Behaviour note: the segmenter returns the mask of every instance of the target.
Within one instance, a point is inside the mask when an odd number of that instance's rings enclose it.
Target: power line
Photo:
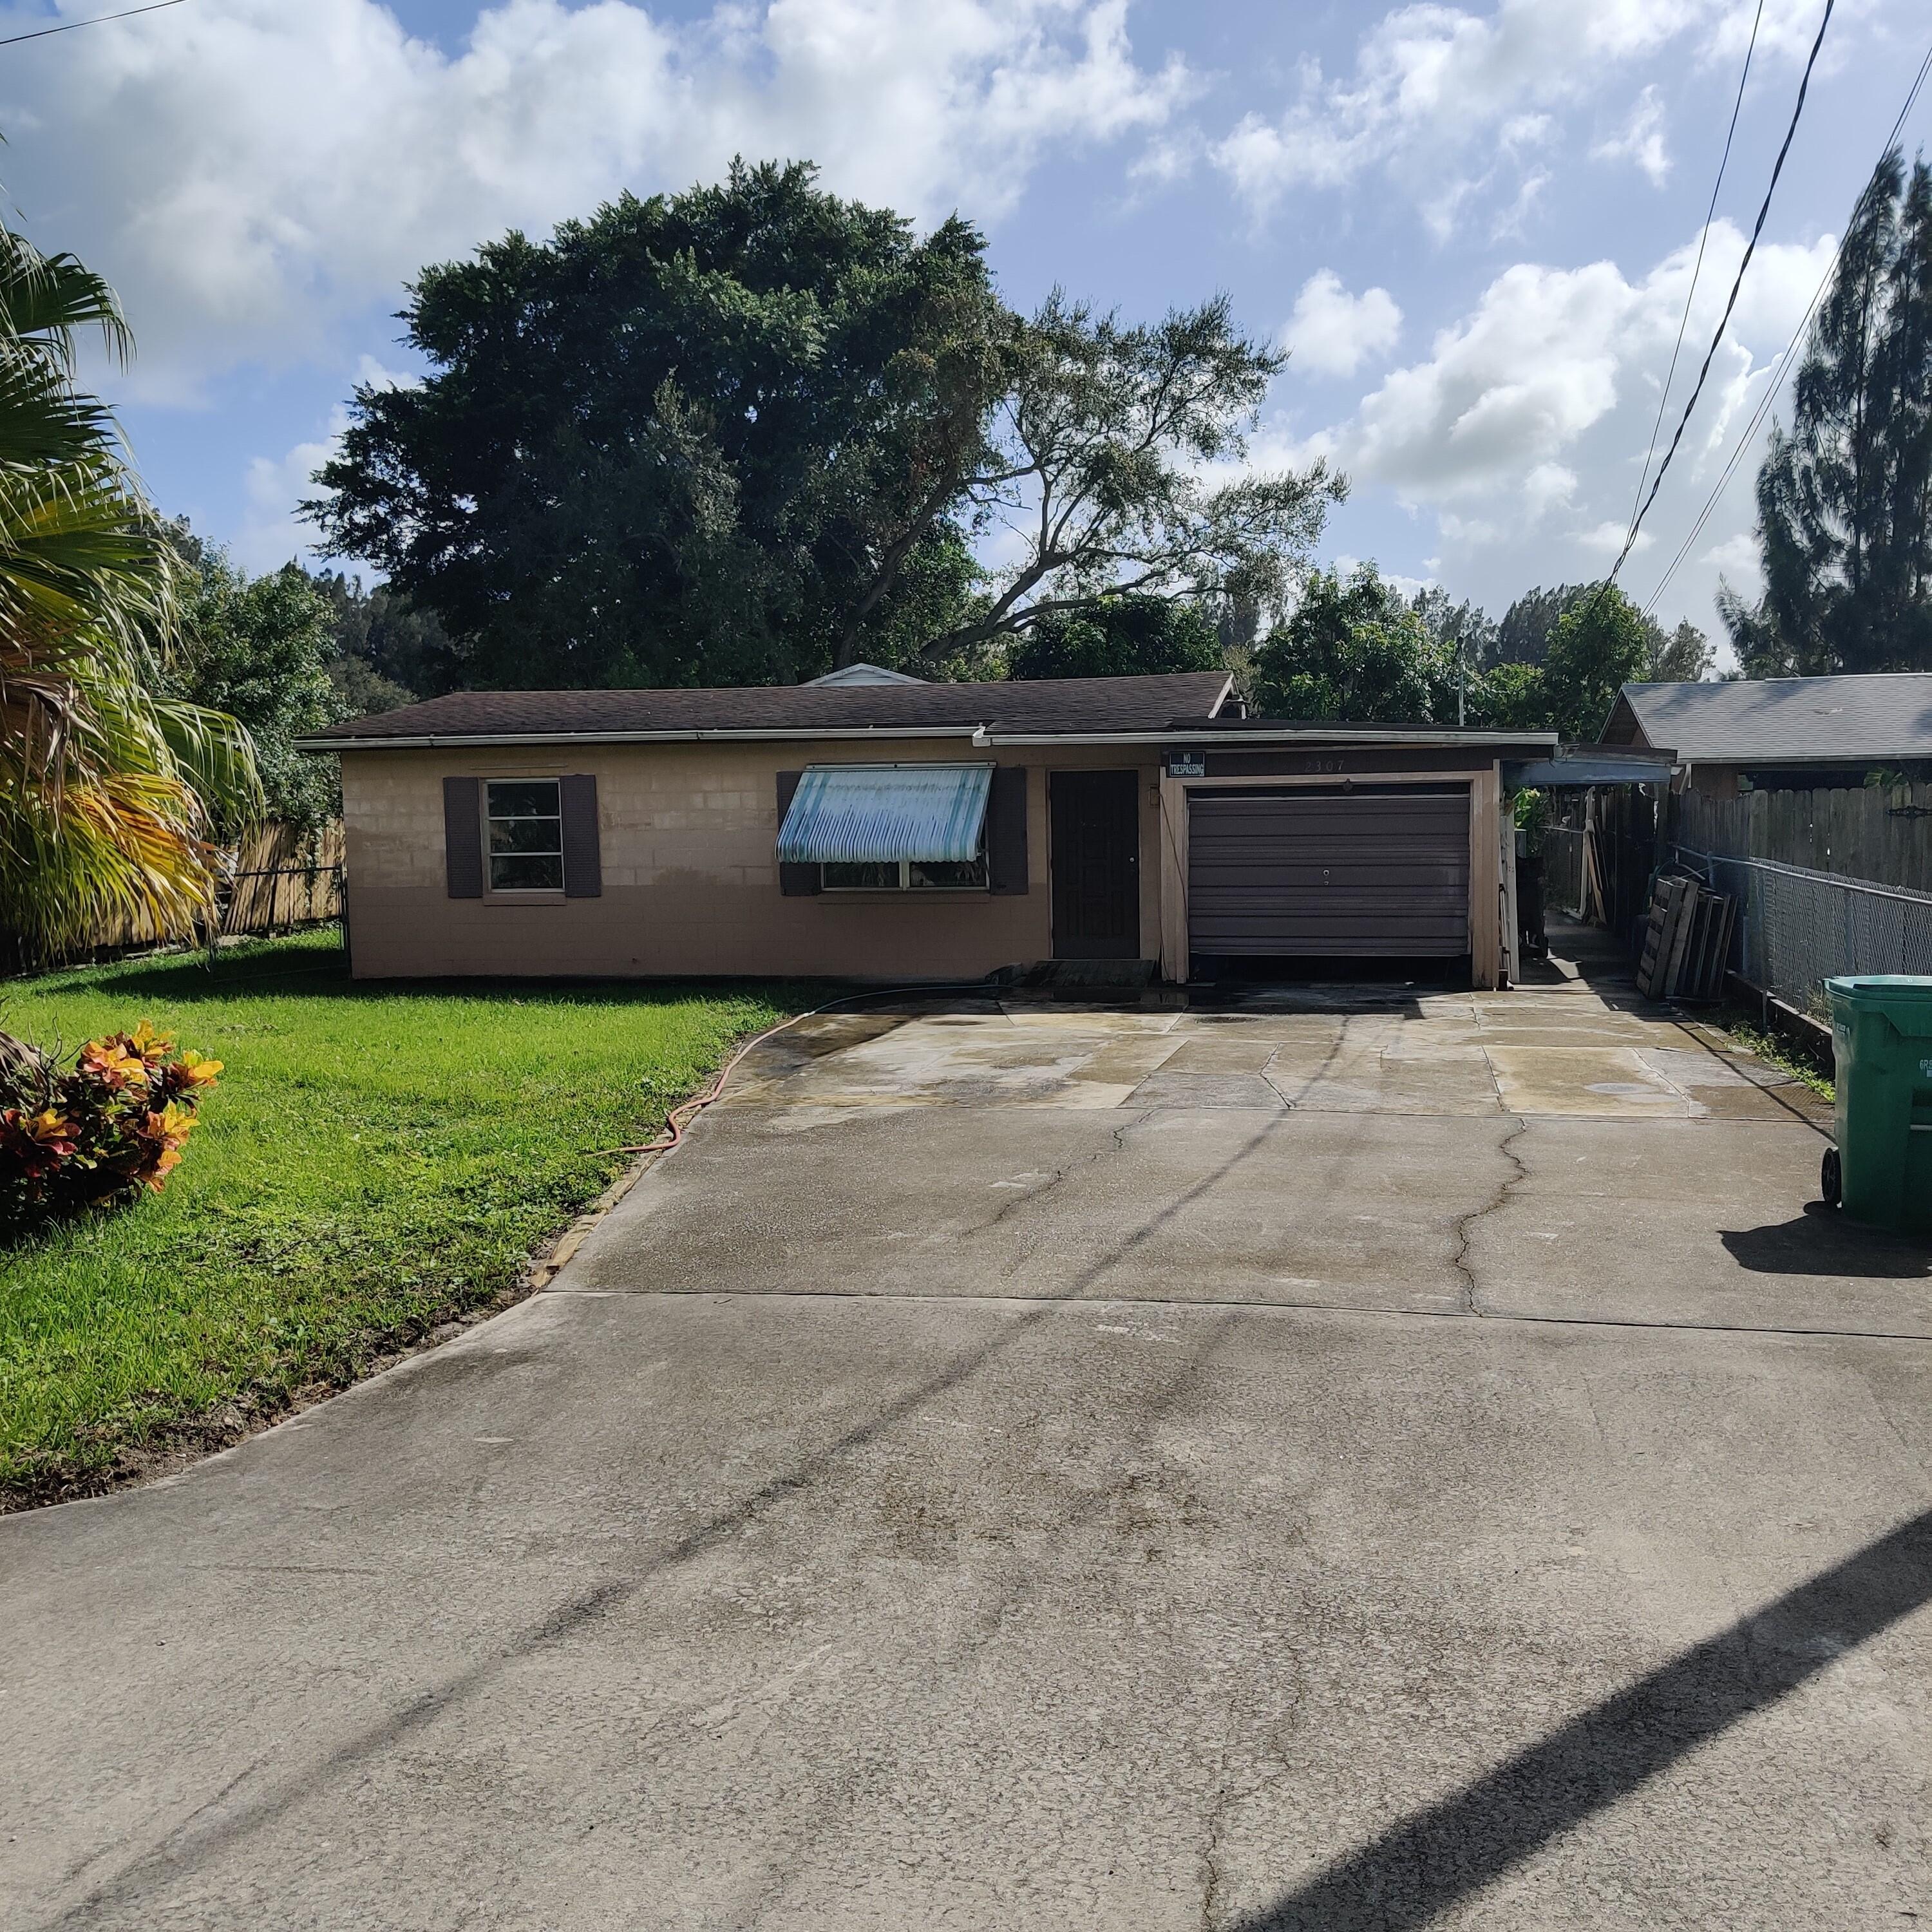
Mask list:
[[[1606,587],[1612,583],[1636,543],[1643,518],[1654,501],[1699,398],[1718,349],[1720,345],[1747,271],[1768,214],[1773,196],[1798,127],[1808,88],[1808,84],[1836,0],[1826,0],[1823,16],[1806,63],[1792,118],[1775,161],[1767,190],[1718,325],[1677,429],[1622,548],[1606,580]]]
[[[1776,370],[1714,488],[1645,606],[1646,615],[1653,612],[1669,584],[1697,541],[1775,400],[1791,368],[1793,356],[1835,275],[1849,239],[1849,225],[1786,347],[1775,360]],[[1882,156],[1895,146],[1932,68],[1932,46],[1929,46],[1882,148]]]
[[[1700,232],[1697,253],[1682,317],[1633,503],[1630,532],[1633,537],[1650,470],[1701,273],[1711,227],[1725,174],[1748,81],[1763,8],[1763,0],[1759,0],[1705,224]]]
[[[148,4],[106,15],[68,22],[0,39],[1,47],[76,30],[80,28],[117,20],[184,4],[184,0],[150,0]]]

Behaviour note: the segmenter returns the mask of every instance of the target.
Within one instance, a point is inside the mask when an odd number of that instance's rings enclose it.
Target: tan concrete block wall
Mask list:
[[[1160,928],[1157,784],[1151,755],[1100,747],[976,750],[960,739],[865,744],[847,740],[353,752],[343,754],[349,916],[354,970],[360,978],[506,974],[537,976],[796,975],[886,980],[979,976],[1004,964],[1051,956],[1046,771],[1136,767],[1144,776],[1142,891],[1144,956],[1154,956]],[[1023,895],[880,893],[787,898],[779,892],[775,855],[777,772],[814,764],[988,759],[1031,767],[1028,811],[1029,891]],[[603,889],[598,899],[448,898],[445,868],[442,779],[563,775],[575,772],[597,776]]]

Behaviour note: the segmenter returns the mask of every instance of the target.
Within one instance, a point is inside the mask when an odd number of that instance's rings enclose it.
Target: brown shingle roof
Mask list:
[[[380,746],[386,741],[441,738],[542,737],[716,730],[794,733],[982,726],[1003,734],[1097,734],[1158,730],[1204,722],[1228,682],[1219,671],[1131,677],[848,686],[772,686],[731,688],[459,692],[332,726],[308,742]]]

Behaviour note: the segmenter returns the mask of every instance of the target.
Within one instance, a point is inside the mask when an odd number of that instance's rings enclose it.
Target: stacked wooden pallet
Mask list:
[[[1636,976],[1637,989],[1648,997],[1660,1000],[1714,1000],[1720,997],[1736,918],[1736,901],[1690,875],[1660,876],[1656,881],[1642,940]]]

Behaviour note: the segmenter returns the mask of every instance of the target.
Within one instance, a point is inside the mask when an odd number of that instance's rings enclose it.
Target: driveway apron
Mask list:
[[[1861,1232],[1814,1205],[1824,1114],[1808,1090],[1619,986],[1564,975],[1503,994],[1317,988],[1253,996],[1224,1011],[938,1000],[807,1020],[754,1054],[680,1150],[637,1184],[544,1293],[457,1340],[196,1468],[143,1490],[0,1521],[0,1625],[9,1638],[0,1720],[0,1926],[173,1928],[1514,1928],[1881,1926],[1932,1916],[1932,1263],[1924,1247]]]

